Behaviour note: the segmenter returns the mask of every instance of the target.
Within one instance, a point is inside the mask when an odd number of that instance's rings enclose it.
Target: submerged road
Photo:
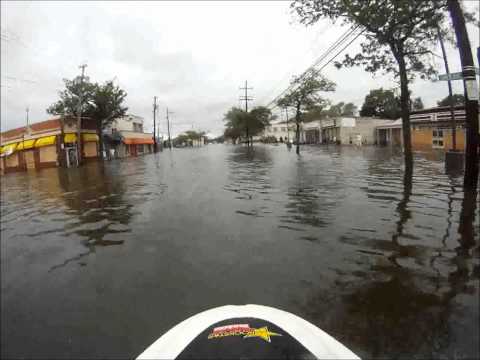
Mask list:
[[[103,163],[90,163],[79,169],[46,169],[36,173],[10,174],[1,178],[1,357],[56,358],[114,358],[135,357],[174,324],[196,313],[219,305],[256,303],[275,307],[297,314],[325,330],[362,357],[478,358],[480,265],[479,210],[471,193],[464,199],[461,176],[446,176],[442,162],[432,154],[416,155],[413,175],[403,175],[402,156],[388,148],[303,147],[300,158],[284,146],[256,145],[252,152],[241,146],[211,145],[202,148],[180,149],[140,157]]]

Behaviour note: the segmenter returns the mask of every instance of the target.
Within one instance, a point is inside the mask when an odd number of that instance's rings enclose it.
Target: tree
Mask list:
[[[336,84],[320,74],[320,72],[316,70],[311,70],[311,71],[301,76],[294,77],[290,83],[290,89],[282,98],[277,101],[277,105],[282,108],[286,108],[289,107],[295,109],[296,137],[296,153],[300,154],[300,125],[302,112],[306,111],[325,102],[325,100],[319,96],[318,92],[326,92],[335,91]]]
[[[326,115],[329,117],[339,117],[341,116],[343,112],[344,102],[341,102],[337,104],[333,104],[328,108],[330,109],[325,110],[324,113]]]
[[[247,137],[247,124],[246,113],[241,109],[237,107],[232,107],[224,116],[224,121],[226,122],[225,126],[226,128],[224,134],[225,137],[231,138],[234,144],[238,138],[240,138],[244,132]]]
[[[271,110],[263,106],[257,106],[247,113],[241,109],[236,107],[232,107],[223,118],[226,122],[226,128],[224,134],[225,137],[231,138],[234,142],[244,134],[244,132],[248,143],[250,143],[250,138],[260,133],[269,125],[270,121],[274,120],[276,116],[272,116]]]
[[[422,100],[421,97],[416,97],[412,102],[412,110],[420,110],[424,109],[424,105]]]
[[[92,100],[95,92],[96,84],[91,83],[88,77],[84,78],[82,83],[79,76],[72,80],[63,79],[66,88],[58,93],[60,98],[57,102],[51,105],[47,109],[47,113],[55,115],[76,116],[78,115],[79,108],[80,94],[82,94],[82,107],[81,112],[84,117],[91,115],[92,108]]]
[[[330,105],[330,101],[326,99],[320,98],[319,97],[319,102],[309,107],[306,112],[302,113],[301,116],[301,121],[305,122],[309,122],[324,118],[328,115],[328,111],[327,107]]]
[[[338,117],[343,116],[350,117],[355,116],[357,111],[357,107],[353,103],[349,103],[339,102],[338,104],[334,104],[330,105],[330,101],[326,99],[322,99],[322,103],[318,103],[311,107],[306,112],[301,114],[301,120],[304,122],[309,122],[321,119],[328,117]]]
[[[81,82],[78,78],[72,80],[64,79],[65,89],[59,92],[59,100],[47,108],[47,113],[66,116],[78,116],[80,93],[82,96],[82,108],[81,113],[83,118],[91,118],[96,122],[98,135],[100,140],[100,147],[102,148],[102,140],[101,131],[114,120],[125,115],[128,109],[124,104],[127,93],[114,84],[113,81],[108,81],[103,84],[91,83],[88,77]]]
[[[463,94],[453,94],[451,99],[450,101],[450,96],[448,96],[441,100],[437,102],[437,105],[440,106],[450,106],[450,105],[452,102],[454,106],[460,105],[464,105],[465,103],[465,98]]]
[[[352,103],[348,103],[344,105],[342,111],[342,116],[350,116],[354,117],[357,112],[357,106]]]
[[[223,137],[226,138],[230,138],[234,144],[236,143],[237,139],[241,137],[242,131],[243,130],[236,128],[232,128],[228,127],[226,128],[225,128]]]
[[[385,90],[382,88],[379,89],[371,90],[368,95],[366,95],[364,102],[360,111],[360,116],[370,117],[372,116],[390,119],[395,119],[399,118],[401,114],[400,103],[399,99],[397,98],[392,90]]]
[[[125,91],[114,85],[113,81],[108,81],[101,85],[95,84],[95,90],[93,94],[91,116],[95,120],[98,134],[100,141],[100,149],[103,150],[102,130],[109,125],[115,120],[126,115],[128,109],[129,108],[123,105],[127,95]]]
[[[276,119],[276,116],[272,115],[272,113],[270,109],[264,106],[257,106],[250,111],[247,119],[249,123],[250,135],[254,136],[264,131],[265,127],[267,127],[270,123],[272,121]]]
[[[423,78],[429,78],[436,73],[434,65],[429,57],[431,50],[438,38],[437,28],[442,25],[446,16],[446,1],[413,0],[294,0],[291,6],[304,24],[311,25],[323,18],[328,18],[334,21],[342,19],[344,24],[348,24],[355,28],[360,28],[365,37],[361,45],[361,52],[352,57],[347,54],[344,60],[336,63],[337,67],[348,66],[364,66],[366,71],[376,73],[381,70],[385,73],[392,73],[395,77],[400,79],[400,102],[402,121],[405,163],[408,167],[412,165],[411,137],[409,113],[410,108],[409,91],[409,82],[413,81],[416,74]]]

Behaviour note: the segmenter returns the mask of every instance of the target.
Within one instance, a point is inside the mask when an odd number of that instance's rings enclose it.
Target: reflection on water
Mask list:
[[[9,357],[113,357],[133,357],[174,324],[199,311],[222,304],[257,303],[278,307],[305,317],[346,344],[362,357],[478,358],[480,264],[478,191],[463,193],[461,174],[446,174],[439,154],[417,155],[413,169],[403,166],[403,154],[388,149],[340,147],[336,146],[306,147],[300,157],[283,146],[212,146],[196,149],[182,149],[121,161],[91,163],[80,169],[46,169],[34,174],[12,174],[2,178],[1,208],[2,314],[2,356]]]

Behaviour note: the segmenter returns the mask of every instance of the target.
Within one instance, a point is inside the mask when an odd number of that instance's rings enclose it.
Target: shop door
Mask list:
[[[35,163],[34,150],[29,150],[24,152],[25,159],[26,169],[29,170],[35,169]]]

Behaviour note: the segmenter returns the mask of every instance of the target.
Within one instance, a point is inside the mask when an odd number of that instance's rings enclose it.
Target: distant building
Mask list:
[[[376,127],[377,139],[377,144],[383,146],[387,145],[400,146],[403,144],[402,129],[402,119],[398,119],[388,124],[381,125]]]
[[[76,166],[77,162],[77,119],[73,117],[67,117],[63,118],[58,116],[45,121],[34,123],[26,127],[21,127],[0,133],[0,169],[2,173],[17,171],[24,171],[58,166],[65,167]],[[82,159],[87,160],[98,158],[98,139],[96,124],[91,119],[83,118],[81,126],[81,145]]]
[[[286,142],[288,138],[292,142],[295,138],[295,123],[289,120],[288,129],[287,128],[287,123],[283,122],[273,123],[266,127],[263,132],[263,137],[273,137],[279,142]],[[303,139],[300,141],[303,142]]]
[[[412,148],[417,150],[430,149],[439,149],[448,150],[452,148],[452,139],[451,116],[449,107],[437,107],[411,112],[410,115],[412,144]],[[454,109],[456,128],[456,146],[458,150],[464,150],[465,146],[465,111],[464,106],[458,106]]]
[[[115,120],[102,130],[106,156],[110,156],[111,152],[110,150],[114,150],[115,157],[138,156],[136,155],[154,152],[153,146],[154,142],[152,133],[144,133],[144,119],[139,116],[129,114],[121,118]]]
[[[336,117],[316,120],[303,124],[302,129],[304,142],[307,144],[332,143],[347,145],[372,145],[377,143],[376,131],[376,127],[380,125],[392,123],[394,120],[365,117]]]
[[[435,149],[448,150],[452,148],[452,119],[449,107],[437,107],[410,112],[411,134],[412,148],[415,150],[424,150]],[[403,145],[402,122],[400,118],[389,126],[378,126],[376,129],[380,145]],[[456,128],[456,144],[457,150],[464,151],[465,145],[465,111],[464,106],[456,106],[454,109]]]

